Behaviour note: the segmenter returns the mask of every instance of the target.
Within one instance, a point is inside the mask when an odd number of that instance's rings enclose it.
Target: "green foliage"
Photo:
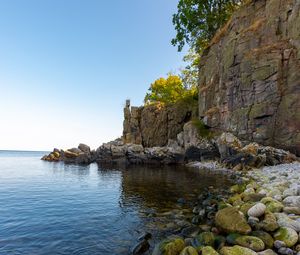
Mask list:
[[[177,75],[169,74],[167,78],[160,78],[155,81],[150,85],[149,91],[146,95],[144,100],[145,104],[156,103],[175,103],[182,100],[187,101],[197,100],[198,96],[197,87],[190,89],[185,88],[182,79]]]
[[[195,52],[193,48],[191,48],[188,53],[188,54],[184,56],[183,61],[187,63],[187,65],[184,69],[180,70],[180,74],[179,75],[182,80],[183,83],[185,88],[188,89],[193,89],[197,87],[198,85],[198,77],[199,71],[198,67],[199,65],[200,55],[199,54]]]
[[[235,9],[241,4],[242,0],[179,0],[177,13],[173,15],[173,23],[177,32],[176,37],[171,41],[174,46],[178,45],[178,51],[181,51],[186,42],[188,44],[193,48],[199,51],[203,50],[208,44],[218,29],[225,24]]]
[[[198,119],[193,119],[192,122],[193,125],[197,128],[199,136],[207,138],[211,138],[213,135],[211,131],[210,132],[209,128],[203,123],[204,122]]]

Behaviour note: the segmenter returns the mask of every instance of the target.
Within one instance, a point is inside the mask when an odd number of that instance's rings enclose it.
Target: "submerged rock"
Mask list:
[[[146,240],[144,240],[140,242],[133,248],[132,253],[132,255],[141,255],[145,253],[145,252],[149,250],[150,246],[149,242]]]
[[[152,254],[153,255],[179,255],[181,251],[185,248],[185,243],[183,239],[179,237],[177,237],[173,236],[175,237],[170,237],[163,241],[157,245],[156,246]]]

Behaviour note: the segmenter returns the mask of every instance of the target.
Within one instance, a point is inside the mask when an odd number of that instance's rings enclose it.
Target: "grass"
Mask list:
[[[213,136],[213,134],[210,130],[203,122],[204,121],[202,121],[198,119],[194,119],[193,118],[192,123],[197,130],[199,135],[200,136],[206,138],[212,138]]]

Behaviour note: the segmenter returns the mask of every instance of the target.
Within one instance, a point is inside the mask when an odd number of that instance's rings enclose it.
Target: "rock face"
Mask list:
[[[166,106],[160,105],[151,105],[139,107],[130,107],[130,101],[127,99],[124,111],[123,134],[123,143],[141,144],[145,147],[166,146],[168,143],[169,139],[176,139],[177,135],[183,130],[183,125],[194,117],[197,118],[197,105],[193,103],[185,103]]]
[[[221,130],[231,132],[241,139],[290,150],[300,156],[300,71],[300,0],[255,0],[241,8],[218,34],[213,39],[210,46],[203,55],[200,67],[199,94],[199,112],[200,116],[208,126]]]

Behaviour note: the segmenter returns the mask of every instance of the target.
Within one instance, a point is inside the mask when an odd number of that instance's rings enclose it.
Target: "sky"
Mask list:
[[[177,0],[25,0],[0,0],[0,149],[37,150],[51,150],[55,147],[64,149],[74,147],[81,143],[85,143],[95,148],[122,135],[123,115],[123,107],[126,99],[130,99],[132,105],[141,105],[145,94],[151,83],[156,79],[184,66],[182,60],[184,52],[178,53],[176,48],[169,43],[176,33],[172,24],[172,14],[176,12]]]

